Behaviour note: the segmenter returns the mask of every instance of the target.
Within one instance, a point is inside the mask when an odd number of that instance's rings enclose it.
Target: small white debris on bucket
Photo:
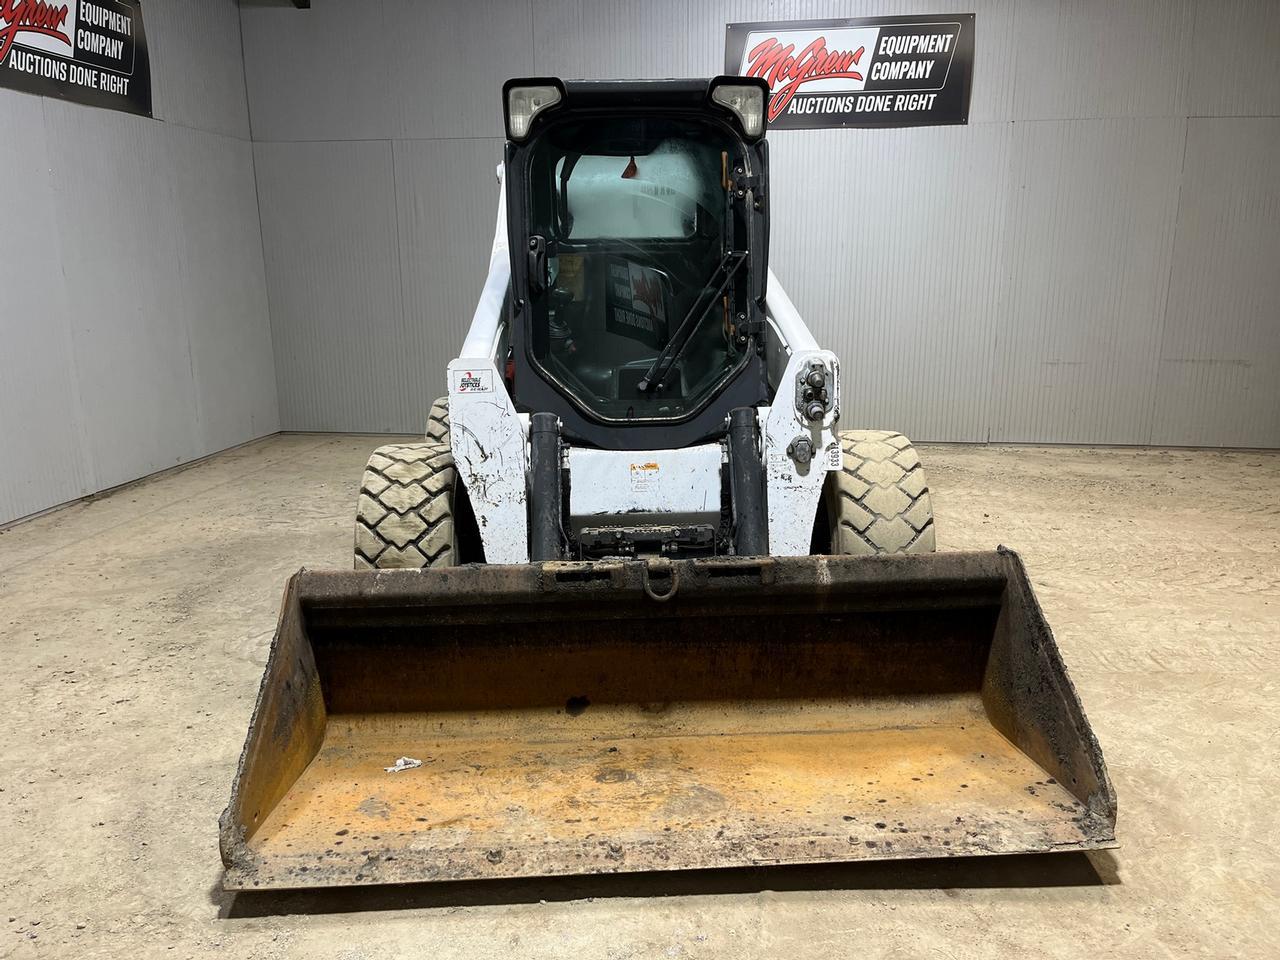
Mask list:
[[[397,758],[393,766],[385,767],[384,770],[389,773],[393,773],[415,768],[422,766],[423,761],[405,756]]]

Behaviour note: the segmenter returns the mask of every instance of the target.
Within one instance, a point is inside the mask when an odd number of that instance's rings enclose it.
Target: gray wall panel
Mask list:
[[[288,429],[420,431],[431,400],[445,392],[444,368],[460,347],[486,273],[497,199],[496,165],[502,160],[502,140],[494,139],[263,144],[256,147],[283,426]],[[315,196],[334,198],[317,206]]]
[[[1276,65],[1280,47],[1280,4],[1273,0],[1219,0],[1214,3],[1199,3],[1196,10],[1194,41],[1194,68],[1190,72],[1189,106],[1192,116],[1280,115],[1280,71]]]
[[[900,429],[921,439],[985,440],[987,404],[999,307],[1010,132],[1006,124],[992,124],[974,128],[942,127],[880,131],[802,131],[777,137],[770,156],[776,184],[772,198],[773,234],[770,253],[776,274],[817,336],[843,359],[844,378],[844,426]],[[859,176],[849,178],[848,156],[857,157]]]
[[[237,0],[163,0],[159,3],[144,3],[144,22],[148,35],[152,66],[153,112],[157,119],[248,140],[249,126]]]
[[[394,145],[395,177],[406,336],[405,352],[409,367],[400,385],[411,404],[400,427],[415,433],[422,428],[430,400],[447,392],[445,369],[462,345],[487,271],[499,197],[495,170],[503,156],[503,139],[400,141]]]
[[[500,113],[499,79],[524,72],[580,77],[708,75],[722,70],[725,23],[887,14],[976,12],[977,56],[969,126],[920,130],[783,131],[773,135],[774,264],[816,332],[847,357],[851,419],[906,428],[922,439],[1147,443],[1156,438],[1205,437],[1229,418],[1243,379],[1222,386],[1167,371],[1179,357],[1160,346],[1168,314],[1173,344],[1180,335],[1169,292],[1176,241],[1180,259],[1207,242],[1208,216],[1177,218],[1180,189],[1187,208],[1204,187],[1182,182],[1188,116],[1201,111],[1275,115],[1280,94],[1273,58],[1280,5],[1240,0],[1221,6],[1177,0],[869,0],[854,7],[841,0],[655,0],[515,0],[468,5],[384,0],[364,5],[357,24],[338,0],[315,0],[310,12],[245,0],[242,15],[255,140],[376,140],[392,159],[394,218],[380,209],[363,214],[395,235],[400,292],[373,295],[370,335],[385,338],[397,323],[416,363],[439,366],[453,351],[477,293],[493,200],[474,164],[491,135]],[[286,426],[418,429],[419,400],[391,393],[380,403],[367,394],[387,363],[370,352],[339,363],[346,335],[292,305],[277,309],[278,294],[319,284],[344,243],[333,235],[331,249],[268,260],[276,344],[305,342],[333,377],[325,397],[301,395],[300,358],[278,357]],[[259,181],[264,204],[286,205],[319,231],[335,190],[367,195],[369,184],[281,171]],[[1267,355],[1280,334],[1255,321],[1195,347],[1208,356]],[[1245,314],[1265,316],[1271,290],[1237,259],[1205,276],[1204,284],[1254,283],[1237,297]],[[1273,443],[1267,419],[1250,415],[1229,442]],[[1273,255],[1276,242],[1263,223],[1251,221],[1245,233]],[[1174,430],[1180,411],[1197,402],[1207,407],[1197,425]],[[1275,386],[1252,386],[1252,396],[1280,407]],[[468,224],[451,247],[444,226]],[[392,282],[388,267],[379,263],[377,284]],[[440,371],[426,370],[429,395]]]
[[[182,312],[187,319],[200,451],[218,450],[279,429],[279,419],[264,266],[253,170],[251,143],[184,128],[169,131],[168,144],[174,176],[174,198],[180,226],[176,254]]]
[[[188,330],[182,307],[176,255],[180,233],[166,142],[169,131],[155,121],[48,100],[45,104],[51,172],[73,334],[73,342],[91,454],[101,486],[111,486],[199,456],[199,446],[192,427],[196,420]]]
[[[1162,343],[1152,442],[1161,444],[1280,446],[1280,182],[1276,175],[1276,158],[1280,153],[1280,119],[1274,118],[1192,119],[1190,123],[1167,320]]]
[[[385,138],[395,135],[399,117],[389,74],[387,52],[396,41],[390,37],[383,0],[362,0],[357,7],[334,0],[317,0],[309,10],[297,10],[289,3],[246,0],[241,5],[245,75],[249,93],[250,114],[254,140],[340,140]],[[429,55],[430,37],[421,37],[420,57]]]
[[[1037,0],[1016,5],[1015,47],[1017,61],[1015,116],[1018,120],[1104,117],[1185,115],[1195,5],[1193,0]]]
[[[22,189],[0,191],[0,224],[21,225],[21,229],[0,229],[0,256],[5,278],[0,304],[0,522],[37,511],[95,490],[92,465],[86,453],[71,340],[70,315],[62,279],[62,262],[48,173],[49,157],[45,139],[42,100],[0,91],[0,163],[8,182],[22,184]]]
[[[263,143],[254,145],[282,425],[287,429],[400,431],[426,416],[419,397],[407,395],[414,364],[404,350],[408,339],[401,302],[398,238],[390,141]]]
[[[1008,268],[992,415],[992,440],[1121,443],[1146,443],[1150,435],[1150,408],[1173,244],[1178,179],[1186,121],[1180,117],[1015,124],[1009,221],[1005,234]]]
[[[147,3],[146,23],[153,64],[154,120],[0,89],[0,169],[23,187],[0,198],[0,261],[6,264],[0,335],[0,524],[271,432],[278,424],[265,280],[240,49],[238,10],[232,0],[211,2]]]
[[[298,11],[285,4],[242,3],[245,63],[255,140],[284,141],[500,136],[503,130],[499,87],[507,77],[533,73],[530,0],[452,0],[427,3],[416,0],[365,0],[356,16],[349,4],[318,0],[310,10]]]
[[[649,0],[643,4],[626,0],[533,0],[532,41],[536,74],[592,79],[683,77],[691,74],[690,37],[686,29],[691,5],[684,0]]]
[[[386,135],[415,138],[502,137],[503,123],[499,90],[508,77],[534,74],[534,50],[530,43],[530,0],[455,0],[427,3],[416,0],[384,0],[385,16],[391,31],[387,49],[391,91],[399,112],[397,127]]]

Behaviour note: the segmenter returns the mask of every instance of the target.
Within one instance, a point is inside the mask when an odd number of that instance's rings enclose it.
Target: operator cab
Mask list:
[[[608,449],[677,448],[723,436],[729,409],[769,402],[764,356],[764,285],[767,268],[766,146],[763,139],[766,84],[737,77],[711,81],[563,82],[556,80],[512,80],[503,89],[508,131],[506,184],[512,266],[509,385],[518,410],[556,413],[567,440]]]

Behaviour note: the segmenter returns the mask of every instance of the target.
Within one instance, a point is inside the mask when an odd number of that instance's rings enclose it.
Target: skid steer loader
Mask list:
[[[1102,757],[1017,555],[1007,552],[936,554],[929,491],[913,446],[897,432],[842,429],[841,378],[858,370],[818,345],[768,267],[769,186],[764,82],[725,76],[711,81],[612,82],[510,81],[503,90],[507,139],[489,274],[459,357],[448,364],[448,396],[430,408],[425,441],[384,445],[370,457],[358,497],[354,572],[299,572],[290,583],[220,837],[230,890],[1085,849],[1114,845],[1115,800]]]

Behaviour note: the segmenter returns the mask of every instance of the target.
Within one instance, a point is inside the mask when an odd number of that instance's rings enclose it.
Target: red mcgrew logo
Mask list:
[[[825,36],[819,35],[794,56],[795,44],[783,44],[774,36],[756,45],[747,55],[749,66],[746,76],[765,78],[774,92],[768,107],[768,118],[771,122],[783,111],[802,85],[810,80],[835,79],[864,80],[862,73],[850,68],[859,65],[866,48],[860,45],[854,52],[827,50]]]
[[[0,0],[0,63],[7,56],[16,38],[22,33],[32,33],[52,37],[71,46],[71,40],[62,29],[69,14],[69,6],[65,4],[55,5],[39,0]]]

